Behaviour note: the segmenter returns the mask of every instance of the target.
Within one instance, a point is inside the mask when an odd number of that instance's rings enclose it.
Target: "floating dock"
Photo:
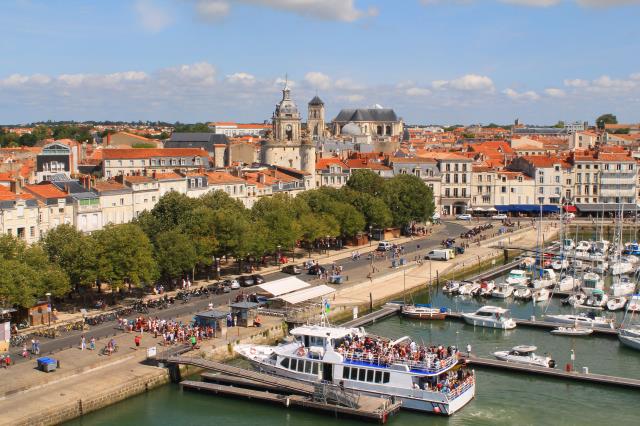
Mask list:
[[[574,371],[565,371],[557,369],[524,365],[511,362],[489,359],[473,356],[464,358],[469,366],[475,367],[493,369],[514,372],[531,375],[540,375],[565,380],[582,382],[635,389],[640,389],[640,380],[636,379],[588,373],[582,373]]]
[[[395,303],[387,303],[380,309],[372,312],[356,319],[350,320],[340,325],[346,327],[360,327],[374,322],[381,319],[397,314],[401,309],[402,305]]]
[[[256,400],[272,404],[276,403],[287,408],[292,407],[328,413],[335,416],[348,417],[380,423],[386,423],[389,417],[397,412],[401,406],[401,402],[396,402],[387,398],[366,396],[354,391],[343,389],[336,385],[321,383],[308,383],[253,371],[199,358],[178,356],[170,358],[168,362],[175,365],[189,365],[220,372],[221,374],[203,373],[203,381],[193,381],[189,380],[181,382],[182,387],[187,390],[200,391],[237,398]]]

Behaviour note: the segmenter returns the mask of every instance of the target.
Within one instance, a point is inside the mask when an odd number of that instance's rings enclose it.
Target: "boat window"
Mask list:
[[[349,379],[350,375],[350,368],[348,367],[343,367],[343,378],[345,379]]]
[[[285,358],[280,362],[281,366],[287,369],[289,368],[289,358]]]
[[[374,371],[372,370],[367,370],[367,376],[366,381],[369,382],[373,382],[374,376]]]
[[[359,369],[359,376],[358,380],[361,381],[365,381],[366,370],[364,369]]]
[[[315,362],[313,363],[312,374],[317,375],[318,373],[318,367],[319,363]]]
[[[493,315],[493,313],[489,312],[477,312],[476,315],[481,316],[485,316],[489,317]]]
[[[380,371],[375,371],[375,383],[381,383],[382,379],[382,372]]]
[[[384,372],[383,375],[383,383],[389,383],[390,379],[390,373],[388,372]]]
[[[357,368],[351,368],[351,375],[350,379],[353,380],[357,380],[358,370]]]
[[[297,359],[293,358],[292,357],[290,364],[290,369],[292,370],[296,370],[297,363]]]
[[[308,360],[305,364],[305,373],[311,373],[311,370],[313,362],[309,361]]]
[[[298,360],[297,371],[299,372],[303,372],[304,368],[304,361],[302,360]]]

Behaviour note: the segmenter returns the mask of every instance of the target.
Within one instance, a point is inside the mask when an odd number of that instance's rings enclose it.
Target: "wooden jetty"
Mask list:
[[[572,325],[570,324],[564,324],[555,322],[536,320],[530,320],[513,318],[518,326],[546,329],[554,329],[560,327],[567,327]],[[617,337],[618,333],[618,329],[595,327],[593,329],[593,334],[602,336]],[[461,312],[448,312],[446,318],[464,320]]]
[[[268,403],[277,403],[287,408],[292,407],[306,409],[311,409],[336,415],[381,423],[386,423],[389,417],[397,412],[401,408],[401,403],[380,397],[366,396],[354,391],[343,389],[335,385],[323,383],[308,383],[282,377],[274,376],[200,358],[177,356],[169,358],[168,363],[175,365],[190,365],[218,372],[222,374],[203,373],[203,381],[186,381],[180,382],[184,389],[202,391],[232,397],[256,400]]]
[[[472,356],[470,357],[464,357],[468,365],[475,367],[502,370],[532,375],[540,375],[565,380],[576,381],[613,386],[635,389],[640,389],[640,380],[631,378],[611,376],[599,374],[585,373],[574,371],[565,371],[558,369],[524,365],[511,362],[489,359]]]
[[[340,325],[346,327],[360,327],[372,323],[376,321],[396,314],[401,310],[401,304],[393,303],[387,303],[380,309],[372,312],[356,319],[350,320]]]

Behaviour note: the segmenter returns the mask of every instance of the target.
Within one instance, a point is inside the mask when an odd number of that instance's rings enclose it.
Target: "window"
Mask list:
[[[356,368],[351,368],[350,379],[353,380],[357,380],[358,373],[358,369]]]
[[[555,176],[555,183],[560,183],[560,176]]]
[[[540,176],[539,179],[539,183],[543,184],[544,182],[544,176]]]
[[[462,197],[466,197],[467,196],[466,189],[467,188],[462,188]]]
[[[482,186],[478,186],[477,189],[477,193],[480,194],[482,193],[482,188],[483,188]]]
[[[617,164],[616,166],[616,170],[620,171],[622,169],[622,165],[621,164]]]
[[[462,183],[467,183],[467,176],[466,174],[462,174]]]
[[[465,172],[467,171],[467,166],[468,165],[464,164],[462,166],[462,171]]]
[[[383,383],[389,383],[390,379],[390,373],[388,372],[384,372],[383,375]]]
[[[491,182],[492,178],[491,179],[491,175],[487,175],[487,182]]]
[[[296,370],[297,364],[297,359],[292,358],[290,362],[290,369],[292,370]]]
[[[280,365],[283,367],[288,369],[289,367],[289,358],[285,358],[281,361]]]
[[[449,188],[445,188],[445,197],[450,197],[450,190]]]
[[[502,186],[501,189],[501,193],[505,193],[507,192],[507,188],[506,186]]]
[[[458,192],[459,194],[458,188],[454,188],[454,197],[458,198],[456,197],[458,197]]]
[[[124,198],[120,198],[120,204],[121,206],[124,205]]]
[[[482,183],[483,179],[483,175],[479,174],[481,175],[478,175],[478,182],[481,183]]]
[[[373,382],[374,378],[374,371],[369,369],[368,371],[367,369],[367,374],[366,381],[369,382]]]
[[[458,176],[458,174],[454,174],[454,183],[457,183],[455,184],[459,183]]]
[[[304,368],[304,366],[305,362],[302,360],[298,360],[297,371],[299,372],[303,372]]]
[[[306,361],[305,366],[305,370],[304,368],[305,373],[310,374],[311,374],[312,364],[314,364],[314,363],[310,361]]]
[[[350,375],[350,368],[348,367],[343,367],[343,379],[349,379]]]
[[[319,371],[319,363],[315,362],[313,362],[312,374],[317,375]]]
[[[375,375],[374,382],[377,383],[381,383],[382,381],[382,371],[375,371]]]
[[[35,237],[35,228],[36,227],[32,226],[30,228],[30,237]]]
[[[560,167],[556,165],[554,168],[556,172],[557,170],[557,172],[560,171]]]
[[[359,369],[358,380],[361,381],[365,381],[366,370],[364,369]]]
[[[540,193],[538,194],[544,194],[544,188],[542,187],[540,187],[538,192]]]

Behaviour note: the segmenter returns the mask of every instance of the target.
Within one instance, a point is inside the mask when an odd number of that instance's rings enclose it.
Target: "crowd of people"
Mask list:
[[[200,342],[215,337],[216,333],[214,327],[210,325],[205,326],[194,323],[184,323],[180,321],[139,316],[133,320],[119,319],[120,326],[124,331],[133,332],[148,333],[153,334],[155,339],[161,337],[164,345],[183,344],[190,344],[195,347]],[[229,318],[227,318],[227,323],[229,322]]]

